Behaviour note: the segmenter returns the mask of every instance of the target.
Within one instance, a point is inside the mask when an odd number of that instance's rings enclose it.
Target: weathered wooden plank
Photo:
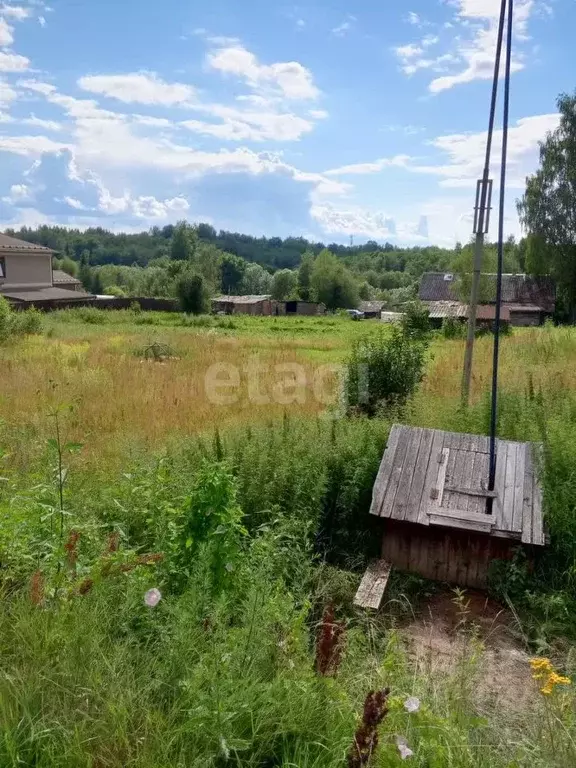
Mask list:
[[[452,535],[447,535],[447,549],[446,572],[446,580],[451,583],[455,583],[457,578],[459,558],[460,558],[459,545],[458,539]]]
[[[525,450],[525,462],[523,484],[523,503],[522,526],[522,535],[521,539],[523,544],[531,544],[533,540],[532,534],[533,520],[533,482],[534,468],[532,454],[532,445],[528,443],[524,446]]]
[[[439,506],[449,506],[451,499],[450,494],[446,493],[446,484],[454,484],[454,478],[456,459],[459,452],[455,449],[452,438],[448,447],[444,446],[443,451],[447,452],[447,460],[445,474],[443,483],[438,482],[437,487],[439,491],[438,498],[433,502]]]
[[[450,508],[442,507],[440,510],[432,506],[429,509],[429,514],[433,514],[447,517],[448,518],[455,518],[488,525],[488,526],[493,527],[494,521],[492,517],[482,513],[478,513],[463,509]]]
[[[375,609],[379,608],[387,585],[392,565],[387,560],[380,560],[371,561],[366,570],[360,584],[354,599],[354,604],[362,607]]]
[[[483,492],[484,474],[486,454],[479,452],[474,452],[472,463],[472,476],[468,486],[479,493]],[[467,510],[479,513],[485,511],[485,502],[479,497],[468,495],[467,502]]]
[[[497,493],[497,497],[493,506],[493,515],[495,518],[495,527],[499,529],[504,529],[504,499],[505,483],[507,460],[508,444],[501,440],[496,440],[496,462],[495,489]]]
[[[492,527],[490,523],[480,523],[475,521],[471,521],[454,517],[450,517],[443,514],[437,514],[431,513],[429,516],[430,525],[437,525],[451,528],[455,528],[485,533],[490,533]]]
[[[441,454],[441,460],[438,466],[438,472],[432,500],[433,506],[440,507],[442,506],[444,493],[445,479],[449,462],[450,462],[451,449],[443,447]]]
[[[380,513],[380,517],[394,517],[394,503],[398,486],[407,452],[410,439],[411,430],[406,427],[400,427],[400,432],[393,465],[390,474]]]
[[[514,530],[513,525],[514,495],[515,479],[517,452],[517,443],[509,442],[507,446],[506,463],[506,472],[504,484],[504,489],[502,510],[502,519],[500,527],[504,530]]]
[[[542,449],[541,445],[533,445],[533,497],[532,542],[536,545],[543,545],[546,543],[543,524],[542,491],[539,479],[540,471],[543,462]]]
[[[428,466],[419,504],[418,522],[423,525],[429,525],[427,512],[431,499],[431,495],[432,489],[436,487],[438,472],[440,465],[438,460],[442,453],[445,436],[444,432],[434,430],[433,435]]]
[[[422,428],[412,428],[411,431],[405,460],[403,465],[394,503],[393,518],[399,520],[404,520],[406,516],[406,511],[417,462],[423,432]]]
[[[422,429],[422,437],[419,449],[411,487],[406,507],[404,519],[411,522],[418,522],[420,502],[431,457],[432,444],[434,436],[434,430],[426,429]]]
[[[449,492],[466,496],[471,496],[485,498],[497,498],[497,492],[480,489],[478,490],[465,485],[464,481],[461,487],[445,485],[444,490]],[[470,467],[472,462],[467,462],[466,465]],[[469,454],[472,458],[477,454]],[[482,456],[485,454],[479,454]]]
[[[469,450],[479,453],[489,453],[489,438],[484,435],[470,435],[471,439],[472,438]]]
[[[387,445],[383,455],[373,490],[372,500],[369,514],[380,515],[383,500],[385,495],[394,461],[399,438],[401,433],[402,427],[398,425],[393,425],[390,432]]]
[[[456,490],[450,490],[448,504],[444,505],[450,508],[462,508],[462,502],[466,500],[458,489],[462,487],[464,474],[466,465],[473,457],[465,448],[461,447],[456,453],[456,457],[453,475],[453,481],[450,486]],[[447,481],[445,484],[445,492],[449,490]],[[469,445],[469,441],[466,439],[465,443]]]
[[[513,516],[511,530],[521,532],[523,528],[524,483],[526,444],[517,444],[516,457],[515,479],[513,493]]]

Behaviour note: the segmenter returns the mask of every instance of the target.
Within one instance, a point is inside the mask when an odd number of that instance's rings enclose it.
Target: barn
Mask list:
[[[236,296],[222,295],[212,299],[212,309],[213,313],[232,314],[265,315],[270,315],[275,314],[275,308],[276,302],[273,301],[270,295],[252,295]]]
[[[551,277],[534,277],[524,274],[502,274],[502,311],[509,311],[509,321],[512,326],[531,326],[540,325],[555,313],[555,284]],[[428,307],[431,303],[444,302],[454,305],[462,305],[457,294],[457,286],[458,276],[452,273],[443,273],[429,272],[422,276],[419,289],[419,298]],[[496,274],[486,274],[486,278],[493,283],[493,288],[490,292],[492,299],[483,303],[487,306],[494,307],[496,294]]]

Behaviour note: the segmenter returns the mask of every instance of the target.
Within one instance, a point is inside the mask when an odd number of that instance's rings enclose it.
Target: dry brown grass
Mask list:
[[[59,340],[37,337],[1,351],[2,385],[0,397],[0,418],[9,429],[13,427],[41,440],[52,434],[51,410],[71,405],[66,417],[67,438],[84,442],[88,453],[101,458],[118,452],[128,440],[147,447],[157,446],[178,435],[199,433],[243,420],[255,423],[281,416],[285,411],[315,416],[327,407],[313,393],[313,377],[319,366],[299,351],[300,344],[278,341],[273,346],[268,339],[227,337],[209,333],[163,334],[162,341],[172,346],[178,357],[161,362],[146,359],[134,352],[146,344],[146,337],[141,334],[102,334],[83,341]],[[237,389],[219,389],[212,396],[205,383],[205,374],[214,363],[222,363],[237,369],[240,383]],[[278,389],[288,376],[275,366],[298,363],[305,384],[294,398],[295,389],[282,391]],[[327,371],[325,391],[327,400],[335,394],[335,376]],[[237,397],[234,403],[220,404],[215,398],[232,393]],[[262,365],[258,390],[254,375],[248,371],[256,364]]]

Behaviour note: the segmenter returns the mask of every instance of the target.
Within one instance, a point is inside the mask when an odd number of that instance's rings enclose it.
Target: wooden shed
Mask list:
[[[541,493],[535,465],[535,445],[497,439],[496,444],[496,475],[494,492],[487,491],[489,460],[489,439],[485,436],[450,433],[437,430],[393,425],[375,483],[370,513],[381,518],[383,523],[382,559],[399,569],[412,571],[432,579],[457,583],[464,586],[485,588],[491,562],[495,559],[508,559],[519,544],[534,547],[544,545]],[[488,511],[488,499],[492,499],[492,510]]]

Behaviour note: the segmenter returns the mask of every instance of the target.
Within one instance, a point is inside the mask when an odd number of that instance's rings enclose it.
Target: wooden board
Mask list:
[[[387,445],[380,466],[376,481],[373,490],[372,503],[370,509],[370,514],[379,515],[381,510],[383,500],[393,465],[396,451],[401,430],[399,426],[396,425],[391,428]]]
[[[385,560],[373,560],[368,566],[366,571],[362,579],[354,599],[354,604],[366,608],[379,609],[385,589],[387,585],[392,565]]]

